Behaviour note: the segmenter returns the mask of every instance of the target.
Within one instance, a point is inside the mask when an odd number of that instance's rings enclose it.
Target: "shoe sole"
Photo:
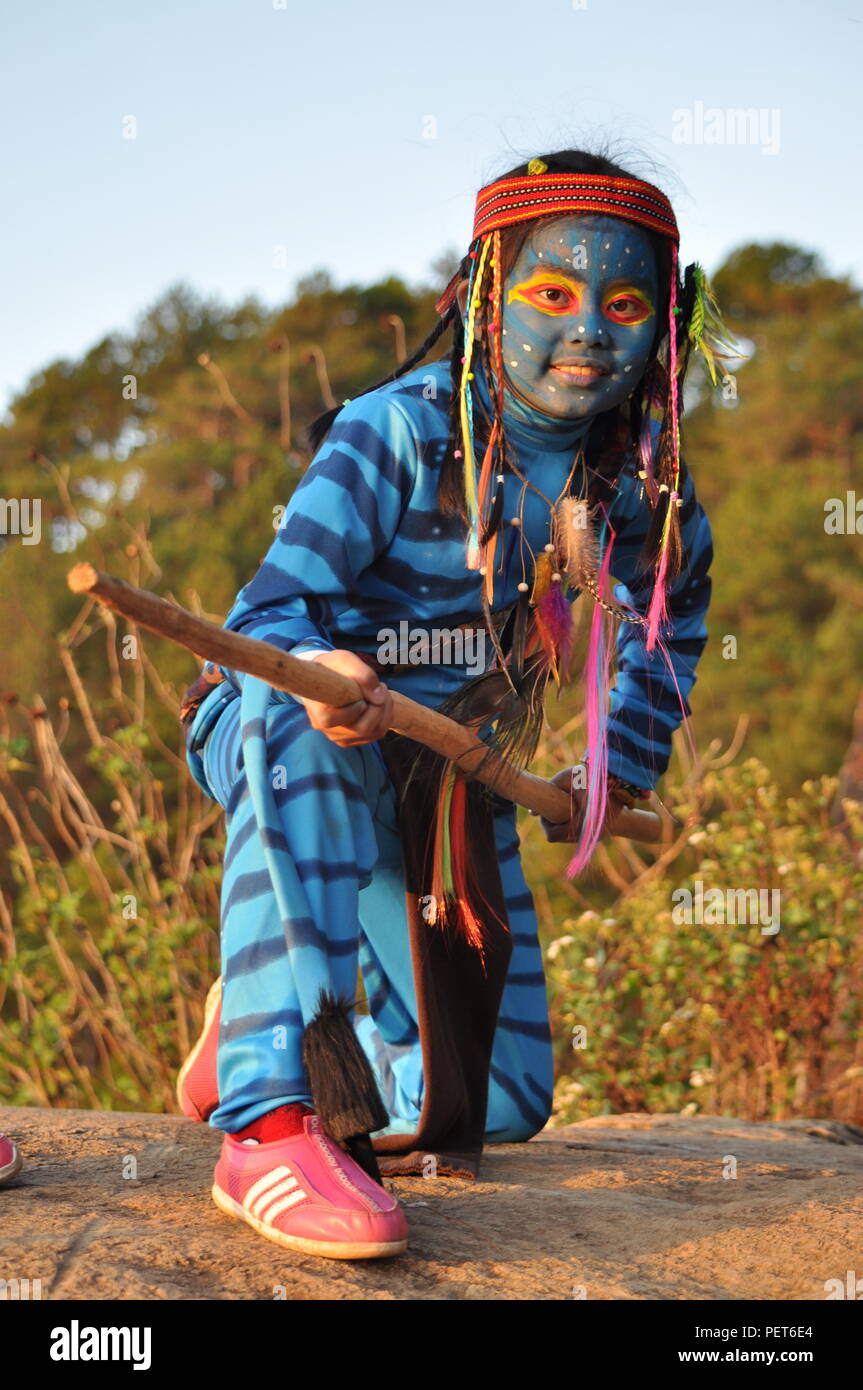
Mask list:
[[[0,1169],[0,1184],[7,1182],[16,1176],[20,1171],[23,1166],[23,1157],[16,1147],[13,1143],[13,1157],[11,1162]]]
[[[226,1215],[243,1221],[264,1237],[283,1247],[303,1253],[343,1260],[380,1258],[398,1255],[406,1251],[408,1242],[406,1238],[397,1242],[359,1243],[323,1241],[286,1234],[256,1218],[214,1184],[211,1191],[216,1206]]]
[[[183,1089],[187,1075],[196,1062],[208,1036],[213,1017],[221,1002],[221,976],[209,989],[205,1005],[204,1023],[198,1039],[178,1073],[175,1090],[176,1097],[181,1111],[188,1118],[205,1123],[212,1111],[204,1114],[194,1107],[194,1114],[189,1114],[183,1103]]]

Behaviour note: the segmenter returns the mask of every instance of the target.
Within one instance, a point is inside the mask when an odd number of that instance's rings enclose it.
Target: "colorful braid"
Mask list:
[[[666,481],[660,484],[658,504],[665,507],[654,587],[648,612],[648,631],[645,650],[653,652],[661,630],[668,622],[668,600],[667,595],[669,560],[672,538],[672,529],[678,526],[676,512],[679,504],[680,444],[678,359],[677,341],[679,308],[677,302],[678,258],[676,246],[672,243],[668,325],[668,425],[671,435],[672,483],[670,491]]]
[[[470,526],[470,536],[467,564],[468,569],[479,569],[479,513],[476,466],[473,440],[472,395],[470,383],[473,379],[471,367],[474,350],[476,311],[481,305],[480,293],[482,288],[487,257],[491,246],[491,238],[485,237],[474,263],[468,291],[468,308],[464,359],[460,390],[460,416],[462,431],[463,463],[466,501]]]

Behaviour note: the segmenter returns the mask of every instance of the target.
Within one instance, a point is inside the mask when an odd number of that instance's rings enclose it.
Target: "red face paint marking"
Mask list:
[[[603,305],[603,312],[610,321],[628,326],[635,326],[643,323],[654,314],[654,309],[650,301],[644,293],[635,288],[617,289],[608,292]]]
[[[565,276],[544,270],[534,271],[528,280],[518,283],[509,292],[506,302],[511,303],[514,299],[522,301],[544,313],[552,315],[571,314],[578,312],[582,296],[582,289]]]
[[[520,300],[550,316],[579,313],[582,299],[582,288],[564,275],[545,270],[533,272],[530,278],[515,285],[508,294],[507,301]],[[603,304],[603,314],[612,322],[626,326],[638,326],[654,315],[654,309],[648,297],[634,286],[609,290]]]

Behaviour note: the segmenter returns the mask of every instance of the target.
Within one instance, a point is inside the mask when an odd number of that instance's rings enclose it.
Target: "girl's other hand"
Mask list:
[[[572,814],[569,822],[552,822],[541,816],[540,821],[546,839],[551,842],[576,842],[579,837],[584,806],[587,798],[586,788],[572,786],[573,775],[577,770],[583,774],[584,770],[582,765],[561,770],[552,780],[553,784],[571,793]],[[603,830],[603,834],[613,834],[622,809],[633,805],[633,798],[621,790],[609,789],[608,802]]]

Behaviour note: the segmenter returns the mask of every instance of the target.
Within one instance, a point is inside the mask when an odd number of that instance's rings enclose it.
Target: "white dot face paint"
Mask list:
[[[559,419],[584,419],[615,406],[631,394],[646,365],[655,336],[658,276],[649,234],[621,219],[588,215],[561,218],[533,229],[505,281],[502,332],[516,332],[527,356],[509,362],[506,377],[511,392],[541,414]]]

